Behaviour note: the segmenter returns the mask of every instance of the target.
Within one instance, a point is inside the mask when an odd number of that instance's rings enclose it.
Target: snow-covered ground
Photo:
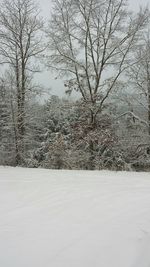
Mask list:
[[[0,167],[0,267],[150,267],[150,174],[132,173],[126,173],[70,171],[56,171],[36,169],[6,168]]]

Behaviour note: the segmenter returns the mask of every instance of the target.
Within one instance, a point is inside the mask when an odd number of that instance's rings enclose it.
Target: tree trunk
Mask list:
[[[149,79],[148,90],[148,128],[149,140],[150,142],[150,81]]]

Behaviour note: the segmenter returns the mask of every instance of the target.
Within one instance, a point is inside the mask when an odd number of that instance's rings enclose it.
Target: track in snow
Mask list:
[[[36,169],[6,168],[0,167],[0,266],[3,267],[150,267],[150,261],[150,174],[132,173],[95,172],[73,171],[56,171]]]

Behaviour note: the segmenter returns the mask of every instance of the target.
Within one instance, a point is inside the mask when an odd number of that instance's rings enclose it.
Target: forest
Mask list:
[[[140,7],[137,13],[130,10],[126,0],[54,0],[49,16],[49,20],[45,21],[42,17],[39,6],[35,0],[3,0],[0,4],[0,165],[19,166],[31,168],[98,170],[104,169],[118,171],[150,171],[150,29],[150,13],[148,7]],[[48,70],[50,76],[53,72],[57,79],[62,79],[66,92],[63,98],[51,93],[45,86],[39,83],[36,77],[37,73],[42,74],[43,70]],[[76,97],[71,96],[74,92]]]

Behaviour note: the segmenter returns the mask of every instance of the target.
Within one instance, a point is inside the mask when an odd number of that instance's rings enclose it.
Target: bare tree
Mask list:
[[[14,80],[16,93],[17,119],[16,126],[16,145],[17,143],[16,163],[18,164],[23,160],[24,147],[25,123],[25,107],[26,95],[29,88],[29,81],[31,76],[31,72],[36,71],[34,59],[41,54],[43,50],[42,43],[42,31],[43,23],[41,18],[39,18],[39,10],[37,5],[31,0],[4,0],[0,6],[0,49],[1,63],[9,65],[14,76]]]
[[[129,75],[130,79],[130,81],[134,89],[134,97],[136,102],[141,106],[142,106],[146,114],[146,116],[145,121],[146,119],[147,132],[150,138],[150,33],[149,31],[145,34],[144,34],[142,39],[141,40],[141,44],[138,48],[134,55],[136,59],[137,63],[134,66],[130,67],[128,75]]]
[[[132,64],[133,57],[131,56],[131,52],[139,36],[139,34],[147,22],[149,15],[148,9],[140,10],[136,16],[132,14],[128,11],[126,0],[108,0],[104,1],[100,0],[54,0],[53,2],[54,6],[48,29],[50,55],[48,65],[53,69],[59,71],[60,74],[70,75],[65,85],[69,91],[75,90],[80,92],[84,101],[89,109],[91,114],[91,123],[95,124],[97,114],[102,111],[105,103],[114,87],[116,87],[120,77],[127,68],[129,63]]]

